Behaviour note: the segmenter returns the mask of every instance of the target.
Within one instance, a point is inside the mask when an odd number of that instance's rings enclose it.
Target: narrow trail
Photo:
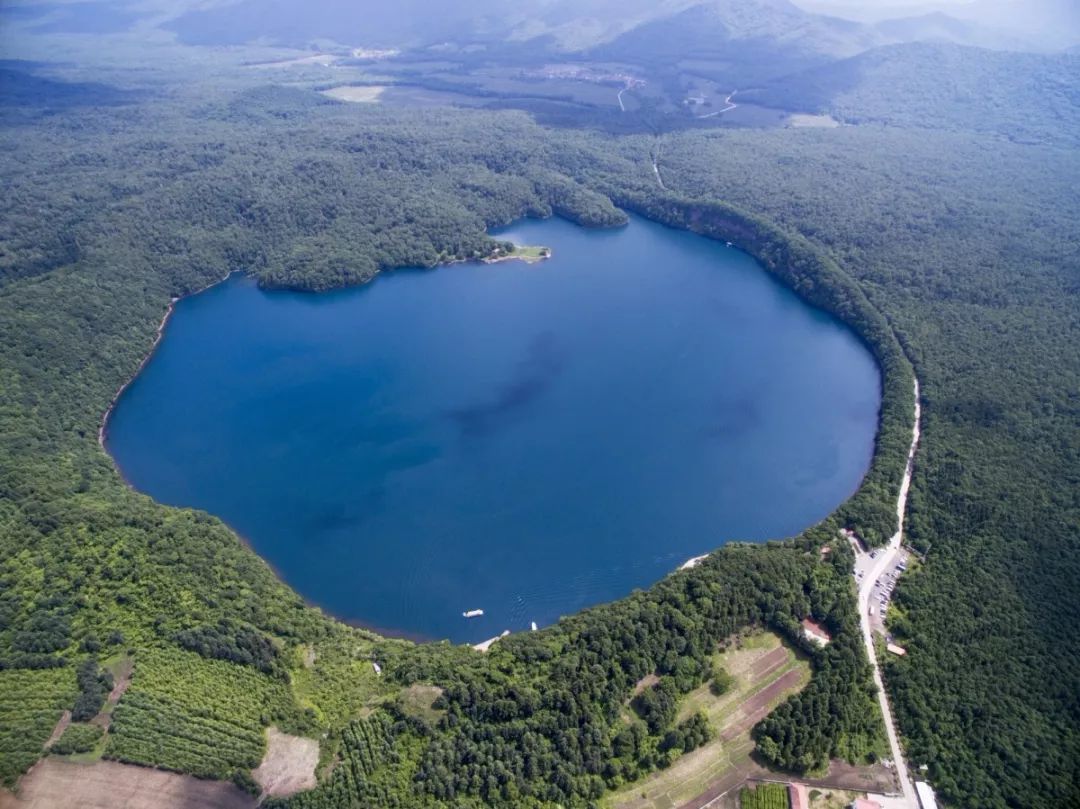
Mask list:
[[[917,809],[918,805],[913,785],[902,750],[877,657],[868,613],[870,596],[875,582],[886,570],[896,557],[902,543],[904,522],[913,469],[914,458],[920,437],[921,425],[921,411],[919,383],[917,377],[914,381],[915,402],[913,434],[897,502],[897,530],[865,576],[858,592],[858,606],[864,645],[873,670],[873,678],[878,691],[878,698],[892,755],[905,804],[913,809]]]
[[[657,158],[654,157],[652,163],[652,167],[657,181],[661,189],[667,190],[662,178],[660,174]]]
[[[622,97],[627,88],[625,87],[618,92],[617,97],[618,103],[621,111],[625,113],[626,109]]]
[[[664,190],[667,190],[662,178],[659,167],[659,163],[661,148],[661,143],[658,137],[656,144],[656,147],[652,153],[651,160],[652,168],[657,182],[660,188]]]
[[[697,117],[703,119],[715,117],[732,110],[738,107],[738,104],[732,101],[733,96],[739,91],[734,89],[725,99],[726,107],[722,109]]]

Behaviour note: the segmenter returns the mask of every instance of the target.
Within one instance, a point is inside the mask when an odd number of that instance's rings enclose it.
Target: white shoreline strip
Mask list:
[[[697,556],[689,559],[678,568],[680,570],[686,570],[694,568],[709,556],[709,554]]]
[[[496,642],[502,638],[511,634],[509,630],[505,630],[499,635],[472,646],[472,648],[480,652],[485,652]]]

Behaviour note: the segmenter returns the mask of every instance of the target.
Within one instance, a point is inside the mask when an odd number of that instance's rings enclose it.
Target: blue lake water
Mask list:
[[[870,354],[846,327],[804,304],[737,248],[636,219],[620,230],[588,231],[561,220],[523,221],[499,232],[501,238],[553,247],[553,258],[543,263],[470,264],[387,273],[365,287],[321,294],[264,291],[240,275],[178,304],[155,355],[121,398],[109,423],[107,447],[132,485],[164,503],[201,508],[223,518],[305,598],[343,619],[390,631],[470,642],[540,624],[653,583],[688,559],[730,541],[789,537],[827,515],[856,489],[871,458],[880,402],[879,372]],[[466,620],[463,610],[485,609],[483,618]]]

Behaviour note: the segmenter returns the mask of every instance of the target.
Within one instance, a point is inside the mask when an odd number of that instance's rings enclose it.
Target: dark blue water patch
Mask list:
[[[225,519],[305,597],[343,619],[435,637],[473,642],[616,598],[656,581],[684,561],[733,539],[758,540],[791,535],[824,517],[856,489],[871,457],[879,407],[879,372],[864,346],[843,325],[802,303],[744,253],[697,236],[636,219],[619,231],[588,231],[560,220],[522,222],[501,232],[501,238],[553,247],[554,257],[540,264],[471,264],[387,273],[366,287],[323,294],[266,292],[240,275],[178,304],[156,354],[121,398],[110,422],[108,447],[131,483],[164,503],[202,508]],[[463,610],[485,609],[480,619],[464,619]]]

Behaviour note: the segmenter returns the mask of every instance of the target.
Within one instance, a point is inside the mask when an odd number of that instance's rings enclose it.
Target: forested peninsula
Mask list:
[[[910,431],[912,365],[924,385],[926,424],[915,479],[910,529],[926,563],[899,587],[895,629],[910,651],[886,670],[912,761],[926,760],[943,797],[960,806],[1065,805],[1076,796],[1080,756],[1077,616],[1077,404],[1076,301],[1077,155],[1054,145],[1019,147],[951,133],[857,128],[841,132],[693,132],[612,136],[584,129],[546,129],[519,112],[359,109],[300,89],[260,86],[195,103],[180,95],[39,115],[10,112],[2,134],[5,232],[0,250],[0,775],[8,785],[39,757],[60,709],[98,710],[108,690],[101,660],[130,658],[135,675],[112,717],[103,756],[253,786],[248,773],[263,755],[265,727],[321,739],[321,785],[276,806],[589,806],[610,790],[666,765],[704,741],[699,719],[676,721],[675,700],[717,676],[709,663],[713,651],[753,626],[780,633],[810,660],[811,682],[754,729],[758,753],[773,766],[802,773],[820,770],[831,757],[862,760],[881,750],[881,733],[850,580],[851,552],[837,530],[852,526],[874,544],[888,539]],[[345,626],[307,606],[219,520],[202,512],[164,507],[126,487],[97,440],[103,413],[147,353],[169,302],[241,270],[268,287],[324,290],[368,281],[381,270],[490,256],[496,245],[486,230],[523,216],[561,216],[588,226],[618,226],[625,210],[739,244],[805,299],[845,320],[872,349],[884,373],[881,424],[873,465],[861,489],[837,514],[795,538],[758,547],[734,543],[647,590],[495,644],[487,654],[445,644],[416,645]],[[808,616],[826,626],[834,640],[824,648],[805,640],[799,622]],[[835,139],[857,142],[866,163],[850,166]],[[662,187],[652,160],[662,137]]]

